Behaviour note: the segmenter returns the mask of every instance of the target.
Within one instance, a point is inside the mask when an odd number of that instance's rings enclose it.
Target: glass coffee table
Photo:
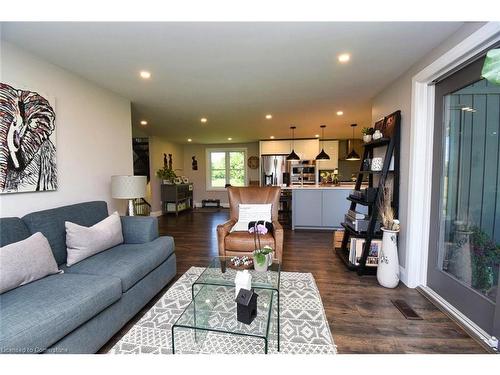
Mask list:
[[[234,281],[237,269],[232,268],[230,261],[231,257],[216,257],[192,285],[192,300],[172,327],[172,354],[176,352],[176,347],[186,344],[201,347],[203,341],[210,332],[218,334],[226,334],[255,341],[255,345],[262,346],[263,352],[268,353],[269,343],[275,337],[277,350],[280,351],[280,325],[279,321],[280,309],[279,293],[280,281],[280,264],[276,259],[266,272],[258,272],[253,269],[249,270],[252,276],[252,287],[258,295],[257,304],[257,316],[250,325],[238,322],[236,316],[235,287]]]

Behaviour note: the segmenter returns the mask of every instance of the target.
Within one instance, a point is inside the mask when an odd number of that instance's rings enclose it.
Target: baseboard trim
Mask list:
[[[491,343],[493,342],[493,337],[486,332],[467,317],[433,290],[427,286],[418,286],[416,289],[432,303],[463,329],[470,336],[482,346],[486,350],[489,352],[498,354],[498,348],[493,347]]]
[[[150,216],[155,217],[163,216],[162,215],[162,211],[152,211],[151,213],[150,211]]]

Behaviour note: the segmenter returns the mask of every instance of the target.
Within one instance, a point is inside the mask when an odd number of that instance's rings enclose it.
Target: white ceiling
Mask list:
[[[150,124],[143,128],[147,133],[163,135],[173,141],[185,143],[188,137],[199,143],[214,143],[227,142],[227,137],[233,137],[233,143],[261,139],[274,135],[278,138],[288,137],[290,123],[297,126],[296,137],[310,137],[319,132],[319,124],[326,123],[325,137],[344,138],[351,135],[349,124],[355,122],[362,126],[370,125],[371,117],[371,98],[460,27],[462,23],[393,23],[332,22],[328,23],[2,23],[2,38],[34,53],[51,62],[78,74],[131,100],[134,126],[144,119]],[[337,55],[344,52],[352,54],[351,62],[344,65],[337,63]],[[149,70],[153,77],[147,82],[138,76],[140,70]],[[200,117],[208,117],[208,124],[200,124]],[[273,115],[272,121],[263,118],[268,112]],[[336,116],[336,110],[344,110],[344,116]]]

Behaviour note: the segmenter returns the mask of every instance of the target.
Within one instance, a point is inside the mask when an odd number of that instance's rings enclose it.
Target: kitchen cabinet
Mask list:
[[[322,194],[322,190],[311,189],[297,190],[293,190],[292,197],[292,224],[294,228],[297,227],[319,227],[322,225],[321,208],[322,202],[321,198]]]
[[[293,142],[295,151],[299,156],[303,160],[314,160],[319,152],[319,139],[304,139],[302,140],[296,140]],[[287,155],[291,152],[292,142],[291,140],[272,140],[268,141],[259,141],[260,149],[260,154],[263,155],[286,154]]]
[[[317,162],[318,170],[332,170],[338,168],[339,146],[339,140],[330,140],[328,141],[324,141],[319,143],[319,149],[323,148],[328,155],[330,156],[330,160],[318,160]]]
[[[344,216],[350,206],[350,202],[346,199],[353,188],[344,188],[338,187],[328,188],[318,187],[316,188],[294,188],[292,191],[292,229],[319,229],[330,230],[341,227],[341,224],[344,220]],[[363,213],[367,212],[365,207],[358,207],[358,211]]]
[[[319,152],[319,139],[306,139],[304,140],[296,140],[294,143],[294,147],[295,151],[302,160],[314,160]]]
[[[291,140],[278,140],[274,141],[260,141],[260,155],[270,155],[281,154],[288,155],[291,151]]]

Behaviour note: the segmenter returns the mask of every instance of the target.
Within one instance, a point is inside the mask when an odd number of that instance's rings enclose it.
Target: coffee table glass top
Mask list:
[[[228,256],[226,257],[215,257],[195,282],[194,284],[229,286],[235,286],[235,278],[237,269],[233,268],[230,259],[233,258]],[[261,289],[270,289],[279,291],[280,277],[280,263],[275,259],[266,272],[258,272],[252,268],[248,271],[252,274],[252,288]]]
[[[258,337],[267,339],[270,332],[271,317],[273,312],[273,302],[275,309],[274,291],[270,290],[262,290],[258,291],[257,315],[250,325],[239,322],[237,318],[234,288],[228,288],[224,286],[203,285],[174,325],[177,328],[190,328],[200,330],[211,331],[241,335]]]

